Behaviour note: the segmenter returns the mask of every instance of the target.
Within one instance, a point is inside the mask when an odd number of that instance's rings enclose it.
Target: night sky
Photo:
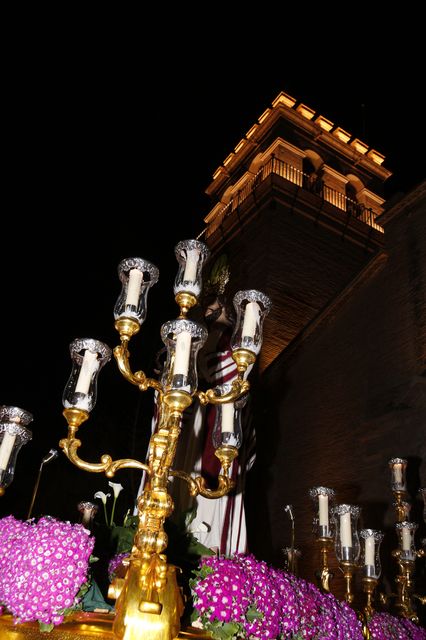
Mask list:
[[[248,38],[224,30],[204,40],[201,34],[190,46],[183,36],[166,45],[164,33],[154,47],[131,37],[121,48],[109,32],[96,47],[89,31],[61,42],[62,31],[29,47],[23,34],[14,44],[4,81],[2,224],[0,288],[2,304],[1,323],[2,345],[0,403],[19,406],[33,413],[33,439],[19,454],[14,482],[0,501],[0,516],[10,513],[25,518],[41,459],[67,432],[60,398],[70,371],[69,344],[76,337],[96,337],[115,347],[118,341],[113,325],[113,306],[120,289],[116,268],[124,257],[141,256],[160,267],[160,281],[149,295],[147,323],[131,344],[135,367],[151,373],[156,350],[160,347],[160,324],[178,315],[172,289],[177,266],[173,250],[178,240],[198,236],[211,205],[204,193],[213,173],[280,91],[285,91],[386,155],[384,165],[395,173],[385,186],[386,197],[410,190],[424,178],[424,163],[419,160],[424,138],[417,53],[387,33],[379,43],[365,32],[362,40],[326,38],[315,44],[302,39],[304,57],[291,53],[289,40],[273,38],[267,47],[250,47]],[[103,453],[142,458],[152,404],[123,380],[112,361],[100,374],[98,402],[91,419],[80,431],[87,448],[80,454],[96,462]],[[44,513],[77,519],[76,502],[93,498],[93,491],[107,489],[107,479],[75,469],[60,451],[60,458],[45,467],[33,515]],[[132,503],[138,475],[124,470],[115,479],[125,485],[122,510]],[[341,68],[335,70],[337,51]]]

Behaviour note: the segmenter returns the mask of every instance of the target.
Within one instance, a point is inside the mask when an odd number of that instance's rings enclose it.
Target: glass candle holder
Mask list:
[[[80,514],[80,523],[84,526],[90,530],[92,529],[93,523],[94,518],[98,511],[98,506],[90,501],[83,501],[77,504],[77,508]]]
[[[0,407],[0,496],[4,493],[5,488],[9,486],[13,480],[17,457],[22,446],[32,439],[32,433],[27,427],[29,423],[33,420],[32,414],[27,411],[15,406],[6,406],[4,405]]]
[[[402,458],[392,458],[388,463],[392,473],[391,485],[392,491],[401,492],[406,492],[406,476],[407,460]]]
[[[186,319],[179,319],[167,322],[161,327],[161,336],[164,343],[167,348],[167,358],[161,379],[161,383],[165,392],[176,390],[184,391],[192,395],[197,390],[198,380],[196,363],[198,351],[203,345],[207,338],[207,330],[201,325],[193,321]]]
[[[316,538],[332,538],[334,535],[334,519],[330,517],[330,510],[334,507],[335,497],[335,490],[320,486],[310,489],[309,494],[312,500],[314,509],[313,528],[313,532]]]
[[[385,535],[381,531],[370,529],[362,529],[359,533],[359,535],[363,541],[361,552],[361,561],[363,576],[378,579],[381,574],[380,549],[380,545]]]
[[[395,525],[399,541],[399,552],[400,550],[399,559],[406,560],[414,561],[416,558],[416,552],[414,536],[419,524],[412,522],[407,522],[400,522]]]
[[[237,349],[247,349],[256,355],[259,353],[263,339],[263,324],[265,316],[269,313],[272,305],[270,299],[264,294],[255,290],[238,291],[234,297],[233,302],[237,316],[234,330],[231,339],[231,347],[233,351]]]
[[[192,239],[179,242],[175,248],[175,253],[179,266],[174,285],[174,292],[175,296],[179,293],[188,293],[198,297],[202,289],[202,270],[205,263],[208,259],[210,255],[210,251],[204,243],[197,240]]]
[[[132,258],[127,258],[121,261],[118,266],[118,272],[119,278],[122,284],[122,288],[114,308],[114,317],[116,321],[123,318],[129,318],[135,321],[141,326],[145,319],[147,312],[147,298],[150,287],[158,281],[159,276],[159,272],[158,268],[146,260],[136,257]]]
[[[97,381],[100,370],[110,359],[112,353],[110,348],[105,344],[97,340],[88,338],[74,340],[70,345],[70,351],[72,362],[72,370],[64,390],[63,397],[63,406],[67,409],[74,408],[90,412],[96,404],[97,394]]]
[[[335,533],[335,551],[338,562],[348,562],[355,563],[358,561],[360,553],[360,546],[357,525],[361,510],[360,506],[345,504],[340,504],[332,509],[332,513],[336,530]]]
[[[241,446],[243,438],[241,420],[241,412],[247,401],[249,395],[245,394],[236,401],[215,405],[216,411],[215,420],[212,437],[214,449],[224,445],[232,446],[238,448]],[[226,395],[232,390],[232,382],[227,382],[214,388],[215,394],[219,397]]]

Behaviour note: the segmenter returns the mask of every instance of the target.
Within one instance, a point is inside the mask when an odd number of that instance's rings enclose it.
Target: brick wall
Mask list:
[[[408,458],[408,484],[413,505],[411,519],[421,523],[416,543],[426,534],[421,512],[423,503],[417,494],[418,488],[426,486],[426,209],[426,182],[406,204],[398,207],[397,215],[387,217],[385,238],[387,258],[356,287],[349,287],[345,301],[306,337],[302,334],[291,358],[284,352],[263,375],[254,395],[258,450],[256,465],[249,475],[247,490],[247,514],[250,548],[258,556],[282,566],[282,547],[290,545],[290,523],[283,506],[290,502],[294,507],[296,520],[296,546],[302,550],[299,574],[312,581],[320,562],[311,530],[312,510],[308,490],[319,485],[335,488],[338,503],[346,502],[361,505],[360,527],[377,528],[387,533],[381,547],[385,578],[391,585],[394,563],[389,554],[396,544],[388,461],[393,457]],[[336,567],[333,590],[342,590],[343,582]],[[418,580],[424,581],[424,569],[418,568]]]

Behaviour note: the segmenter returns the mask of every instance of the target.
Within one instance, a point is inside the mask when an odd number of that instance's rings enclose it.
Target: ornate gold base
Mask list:
[[[66,618],[62,624],[57,626],[49,633],[44,633],[40,632],[38,623],[32,623],[14,624],[12,616],[8,615],[0,616],[0,636],[1,640],[90,640],[94,638],[105,640],[116,640],[111,627],[115,618],[113,614],[103,614],[93,613],[77,612]],[[212,636],[207,632],[193,628],[189,628],[179,633],[176,640],[185,639],[211,640]]]

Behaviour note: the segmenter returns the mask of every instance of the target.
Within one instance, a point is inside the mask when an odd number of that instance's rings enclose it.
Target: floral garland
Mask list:
[[[355,612],[346,602],[340,602],[331,594],[324,594],[311,583],[269,566],[265,562],[256,560],[253,555],[236,554],[230,557],[218,557],[214,556],[203,558],[190,583],[194,609],[192,617],[193,624],[210,632],[215,640],[236,640],[240,639],[259,640],[363,640],[362,625]],[[426,632],[409,621],[396,618],[388,614],[375,614],[369,621],[369,630],[373,640],[426,640]]]
[[[13,616],[16,623],[38,621],[42,630],[48,631],[63,621],[65,615],[78,606],[87,587],[89,561],[95,542],[89,531],[79,524],[64,522],[48,516],[40,518],[38,522],[32,520],[24,522],[16,519],[11,515],[0,520],[0,602]]]

